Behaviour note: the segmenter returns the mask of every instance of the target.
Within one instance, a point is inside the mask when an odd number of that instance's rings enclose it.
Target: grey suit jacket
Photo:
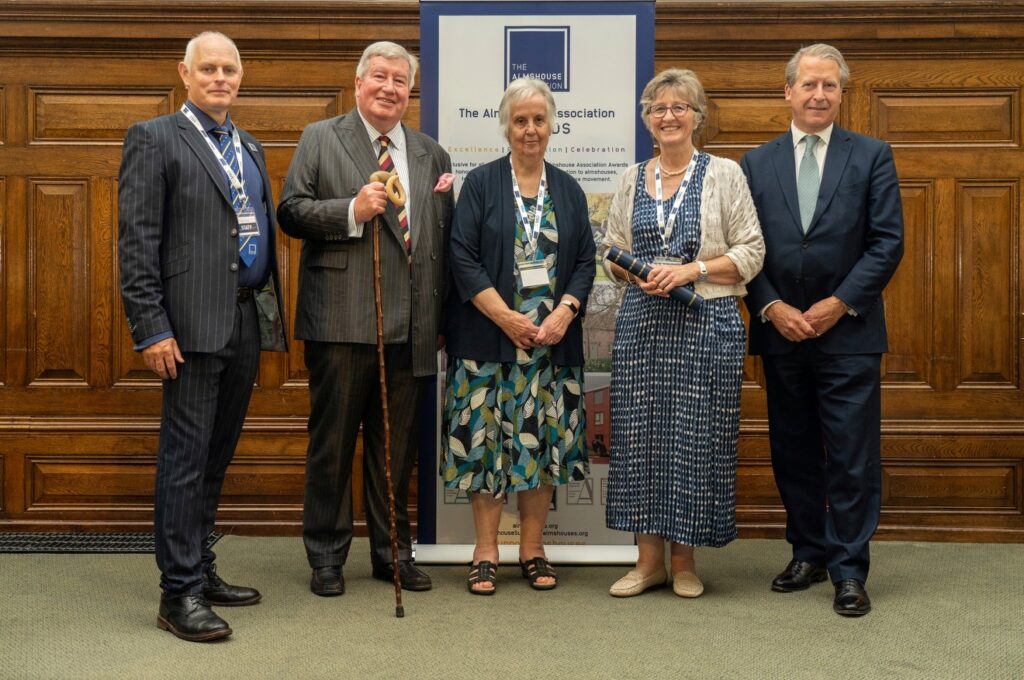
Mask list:
[[[348,205],[379,166],[362,120],[355,110],[342,116],[314,123],[305,128],[291,163],[277,215],[284,233],[303,240],[295,328],[295,338],[326,342],[376,344],[376,315],[374,299],[371,222],[366,224],[361,238],[348,238]],[[389,205],[381,235],[381,278],[385,343],[412,343],[413,371],[417,377],[436,373],[437,342],[447,278],[446,262],[453,204],[452,192],[433,193],[439,175],[451,171],[450,157],[434,140],[405,126],[410,180],[412,261],[410,268],[394,207]]]
[[[231,205],[228,181],[200,133],[180,111],[133,125],[126,134],[119,177],[119,256],[122,296],[132,338],[137,343],[170,330],[183,352],[215,352],[226,346],[234,326],[239,259],[236,216]],[[262,349],[282,351],[286,349],[282,307],[276,291],[280,290],[275,253],[276,220],[262,146],[255,138],[239,128],[242,143],[252,152],[263,178],[271,248],[271,277],[257,298]]]

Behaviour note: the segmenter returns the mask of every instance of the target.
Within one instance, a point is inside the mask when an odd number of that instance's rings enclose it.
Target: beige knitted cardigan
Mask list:
[[[742,279],[741,283],[729,285],[695,282],[695,291],[706,299],[730,296],[743,296],[747,293],[745,285],[761,270],[765,249],[759,222],[746,179],[738,165],[732,160],[711,156],[703,181],[700,222],[701,245],[696,259],[708,261],[724,254],[734,262]],[[614,277],[605,255],[612,245],[632,253],[631,223],[639,163],[626,169],[620,177],[619,185],[610,205],[605,238],[598,252],[610,279],[621,285],[625,283]]]

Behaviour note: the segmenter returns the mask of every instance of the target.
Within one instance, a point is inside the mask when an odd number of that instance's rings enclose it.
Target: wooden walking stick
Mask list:
[[[391,477],[390,431],[384,348],[384,334],[381,279],[380,234],[383,224],[381,216],[374,216],[372,232],[374,290],[376,313],[376,334],[380,396],[384,427],[384,457],[385,479],[387,487],[388,510],[396,604],[395,615],[399,618],[404,617],[398,554],[395,500]],[[370,182],[384,182],[389,200],[398,208],[405,206],[406,194],[397,174],[378,170],[370,176]]]

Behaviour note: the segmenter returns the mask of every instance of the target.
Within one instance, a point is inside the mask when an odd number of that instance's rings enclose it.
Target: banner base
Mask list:
[[[596,564],[619,565],[636,564],[638,553],[636,545],[551,545],[545,547],[547,558],[555,564]],[[416,564],[467,564],[471,561],[474,548],[473,544],[427,544],[413,546]],[[501,564],[518,565],[518,544],[504,544],[499,546],[499,559]]]

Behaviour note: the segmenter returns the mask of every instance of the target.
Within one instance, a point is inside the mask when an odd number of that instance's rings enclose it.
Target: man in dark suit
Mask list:
[[[207,641],[229,636],[232,630],[209,606],[238,606],[258,603],[261,594],[254,589],[227,584],[217,573],[214,553],[205,542],[212,531],[223,480],[241,431],[256,374],[260,349],[285,350],[274,248],[275,217],[262,147],[252,136],[233,126],[228,113],[241,81],[242,67],[235,43],[220,33],[202,33],[190,41],[178,70],[187,91],[187,101],[179,112],[133,125],[126,134],[119,180],[119,253],[122,296],[136,350],[164,382],[155,497],[156,556],[163,590],[157,625],[188,641]]]
[[[432,580],[412,563],[407,491],[414,463],[418,412],[428,376],[435,375],[452,206],[449,155],[433,140],[401,123],[416,73],[416,59],[397,44],[383,41],[369,46],[362,55],[355,80],[356,111],[309,125],[303,132],[288,173],[278,214],[283,232],[302,240],[295,337],[304,340],[311,396],[303,526],[304,543],[312,572],[310,590],[321,597],[344,593],[343,571],[353,532],[351,475],[357,435],[362,424],[366,514],[374,578],[393,580],[383,452],[383,420],[379,395],[371,232],[375,216],[384,220],[381,236],[381,277],[392,465],[391,475],[396,503],[401,584],[408,590],[429,590]],[[383,184],[369,182],[369,175],[383,168],[396,169],[409,198],[401,212],[388,203]]]
[[[882,293],[903,254],[903,223],[899,188],[891,149],[885,142],[844,130],[835,124],[849,71],[841,54],[834,47],[818,44],[798,50],[786,68],[785,97],[792,109],[792,130],[745,155],[741,164],[750,184],[765,239],[766,259],[762,272],[748,285],[747,306],[751,313],[750,354],[762,356],[766,382],[773,471],[787,514],[787,539],[793,547],[793,560],[771,583],[778,593],[801,590],[830,576],[835,587],[834,610],[841,615],[860,616],[871,610],[865,587],[869,564],[869,541],[878,524],[880,505],[880,362],[887,343]]]

